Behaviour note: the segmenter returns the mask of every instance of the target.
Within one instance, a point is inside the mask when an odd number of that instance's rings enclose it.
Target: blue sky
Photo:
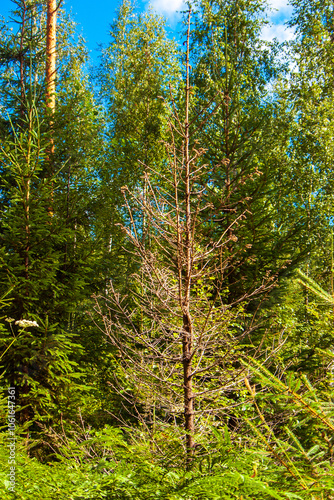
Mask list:
[[[73,15],[73,20],[77,22],[80,30],[86,40],[88,48],[93,60],[97,55],[97,47],[99,43],[107,43],[109,26],[115,16],[115,12],[121,0],[64,0],[64,5],[67,10],[71,10]],[[273,25],[264,29],[263,34],[264,38],[269,40],[276,36],[280,41],[292,38],[293,34],[291,30],[286,29],[284,22],[291,16],[291,7],[288,6],[288,0],[271,0],[272,7],[279,10],[272,13],[271,18]],[[151,3],[155,10],[166,17],[172,31],[176,27],[178,16],[177,11],[183,10],[183,0],[151,0]],[[0,16],[7,18],[11,9],[14,4],[9,0],[1,0],[0,11]],[[148,7],[149,2],[145,0],[136,0],[137,10],[144,10]]]

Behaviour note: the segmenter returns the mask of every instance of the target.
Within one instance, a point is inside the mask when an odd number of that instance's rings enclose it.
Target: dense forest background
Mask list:
[[[263,0],[195,0],[184,11],[178,42],[167,37],[164,20],[152,10],[138,15],[129,0],[124,0],[110,26],[110,42],[101,48],[99,64],[88,73],[86,47],[62,5],[55,1],[13,0],[12,19],[0,22],[0,298],[1,378],[0,489],[3,500],[194,499],[333,499],[334,244],[333,240],[334,130],[334,8],[331,0],[292,0],[294,39],[282,44],[261,39],[269,8]],[[15,462],[9,461],[9,414],[15,406]]]

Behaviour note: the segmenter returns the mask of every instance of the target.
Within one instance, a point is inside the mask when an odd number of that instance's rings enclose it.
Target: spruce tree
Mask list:
[[[286,70],[284,63],[284,47],[262,41],[261,30],[266,24],[266,2],[256,0],[249,2],[227,0],[222,2],[195,2],[196,21],[193,33],[193,60],[194,70],[193,82],[200,102],[209,102],[213,117],[212,122],[204,123],[201,116],[194,116],[200,130],[202,139],[208,145],[206,159],[212,167],[211,196],[216,209],[215,221],[208,228],[208,237],[215,237],[215,231],[228,226],[244,212],[243,220],[234,226],[233,232],[238,241],[238,249],[234,256],[233,271],[226,268],[226,276],[229,282],[231,299],[260,282],[268,272],[282,276],[288,272],[288,267],[293,268],[306,256],[309,249],[309,223],[308,210],[300,203],[294,203],[300,193],[300,180],[291,174],[291,161],[289,147],[292,135],[293,114],[286,101],[278,95],[279,82]],[[216,106],[222,100],[223,106]]]
[[[5,345],[24,328],[14,351],[8,351],[3,359],[8,381],[16,386],[20,405],[27,408],[21,411],[21,422],[35,418],[40,422],[69,408],[71,384],[78,373],[78,362],[81,358],[84,341],[74,334],[83,329],[81,306],[93,290],[94,284],[90,285],[94,273],[92,263],[98,252],[94,243],[99,235],[94,235],[96,204],[90,195],[97,190],[97,168],[95,154],[103,143],[98,129],[99,117],[86,79],[81,80],[82,71],[79,61],[84,62],[82,57],[75,62],[77,49],[66,47],[70,35],[63,23],[59,34],[58,67],[58,81],[50,97],[55,98],[54,91],[59,91],[56,108],[47,111],[45,101],[45,38],[42,34],[46,27],[44,13],[38,2],[19,2],[15,14],[19,28],[18,33],[3,38],[3,49],[6,55],[3,60],[1,77],[5,106],[2,110],[3,121],[6,125],[6,133],[1,151],[1,254],[0,287],[2,294],[10,289],[9,300],[5,313],[9,320]],[[35,322],[32,326],[21,321]],[[20,49],[19,56],[14,52]]]

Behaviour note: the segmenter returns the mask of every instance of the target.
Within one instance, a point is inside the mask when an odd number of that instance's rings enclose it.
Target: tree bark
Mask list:
[[[47,21],[46,44],[46,104],[52,116],[55,110],[55,90],[56,68],[56,33],[57,11],[57,7],[56,0],[47,0]]]
[[[56,103],[55,99],[56,83],[56,33],[57,11],[57,0],[47,0],[47,18],[46,41],[46,105],[49,116],[50,139],[49,146],[47,150],[47,162],[49,166],[49,175],[52,179],[53,171],[53,156],[55,150],[53,132],[53,116],[55,112],[55,107]],[[53,214],[53,182],[52,184],[50,204],[48,211],[51,217]]]
[[[187,36],[186,69],[186,87],[185,92],[186,102],[184,132],[185,190],[185,211],[186,213],[184,242],[185,266],[181,260],[179,266],[185,267],[185,274],[182,298],[183,322],[183,365],[184,387],[184,402],[185,430],[187,434],[186,442],[187,452],[187,464],[189,465],[193,454],[194,444],[194,432],[195,428],[194,421],[194,403],[192,365],[193,335],[193,329],[192,320],[190,312],[190,299],[192,264],[192,245],[193,247],[190,189],[190,168],[189,145],[190,136],[189,129],[189,108],[190,94],[189,71],[189,54],[190,22],[191,10],[189,10]]]

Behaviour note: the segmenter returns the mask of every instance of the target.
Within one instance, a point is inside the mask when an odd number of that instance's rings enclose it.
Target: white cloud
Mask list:
[[[273,24],[272,26],[265,26],[262,31],[262,36],[264,40],[270,41],[276,38],[281,42],[293,39],[294,37],[294,33],[292,29],[286,27],[283,23],[285,21],[289,18],[292,12],[292,8],[289,4],[289,0],[268,0],[272,8],[277,10],[269,14],[269,18]],[[150,4],[154,9],[155,11],[168,17],[171,22],[176,21],[176,13],[181,11],[186,8],[185,0],[150,0]]]
[[[277,38],[281,44],[284,41],[288,41],[293,39],[295,35],[293,29],[286,27],[286,25],[282,24],[274,24],[276,25],[269,26],[265,26],[262,30],[262,38],[267,41],[271,41],[275,38]]]
[[[169,16],[173,16],[176,12],[177,11],[179,11],[183,9],[185,5],[184,0],[151,0],[151,4],[154,9],[159,13],[164,14],[169,17]]]
[[[290,5],[289,4],[288,0],[270,0],[269,3],[272,8],[277,9],[281,12],[282,11],[286,12],[287,11],[292,11],[292,6]]]

